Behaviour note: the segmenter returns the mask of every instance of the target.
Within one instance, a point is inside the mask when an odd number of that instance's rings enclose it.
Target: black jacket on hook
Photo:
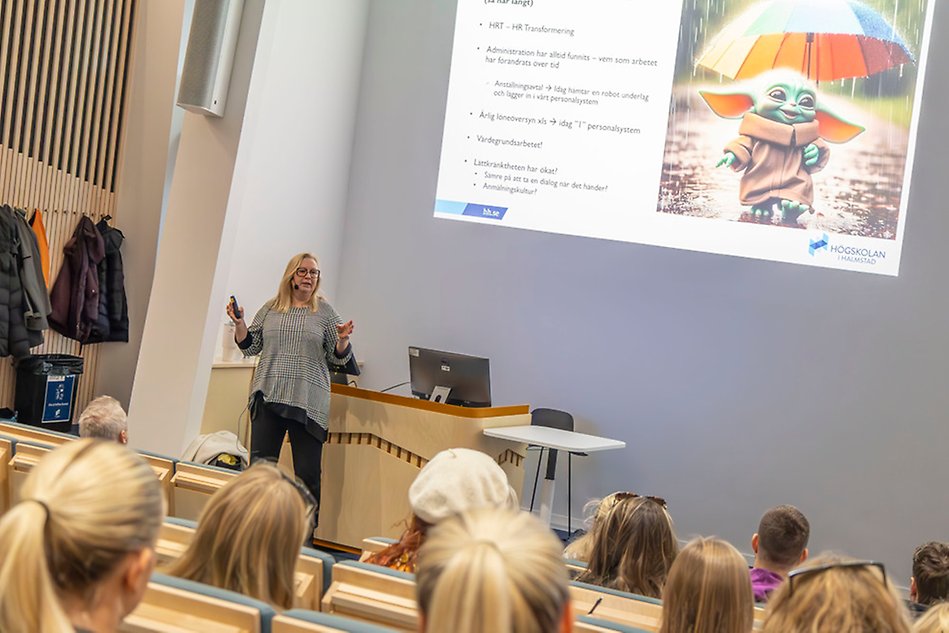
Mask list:
[[[5,205],[0,210],[0,356],[12,356],[22,358],[30,354],[30,338],[26,328],[24,316],[24,296],[20,278],[19,261],[20,254],[17,221],[11,208]]]
[[[105,255],[105,246],[101,235],[90,218],[82,215],[72,237],[65,245],[63,265],[51,291],[52,312],[49,318],[49,325],[64,336],[86,343],[97,320],[99,311],[99,287],[97,266]]]
[[[98,264],[99,304],[98,316],[87,341],[89,343],[108,341],[127,342],[129,326],[127,300],[124,284],[124,270],[120,249],[125,237],[121,231],[108,225],[108,217],[99,221],[96,226],[103,239],[105,251],[104,257]]]

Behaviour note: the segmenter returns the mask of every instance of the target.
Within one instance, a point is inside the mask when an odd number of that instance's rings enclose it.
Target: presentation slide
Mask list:
[[[458,0],[446,117],[434,213],[439,218],[654,245],[751,258],[890,275],[898,275],[928,45],[934,0],[726,0],[714,2],[619,0]]]

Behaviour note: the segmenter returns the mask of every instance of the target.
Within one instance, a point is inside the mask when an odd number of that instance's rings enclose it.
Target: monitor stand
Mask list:
[[[446,403],[450,393],[451,388],[442,386],[435,386],[433,390],[429,399],[431,402]]]

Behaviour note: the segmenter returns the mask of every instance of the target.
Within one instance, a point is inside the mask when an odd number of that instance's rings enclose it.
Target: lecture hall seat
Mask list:
[[[389,627],[399,631],[418,631],[418,616],[415,595],[415,575],[357,561],[342,561],[333,566],[333,581],[322,601],[322,612]]]
[[[213,494],[227,483],[240,474],[240,472],[214,466],[185,461],[180,461],[175,464],[175,471],[171,481],[173,500],[174,516],[192,520],[196,520],[204,506]]]
[[[294,609],[286,612],[274,618],[273,623],[272,633],[332,633],[336,632],[353,633],[392,633],[394,629],[309,610]]]
[[[124,633],[176,633],[188,631],[215,633],[271,633],[272,620],[276,614],[271,606],[238,593],[154,572],[142,601],[119,628]]]

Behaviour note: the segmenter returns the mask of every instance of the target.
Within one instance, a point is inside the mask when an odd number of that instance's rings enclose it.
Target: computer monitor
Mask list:
[[[416,347],[409,347],[409,366],[412,395],[425,399],[432,399],[433,391],[438,387],[449,388],[450,392],[444,402],[448,404],[471,407],[491,407],[489,359]]]

